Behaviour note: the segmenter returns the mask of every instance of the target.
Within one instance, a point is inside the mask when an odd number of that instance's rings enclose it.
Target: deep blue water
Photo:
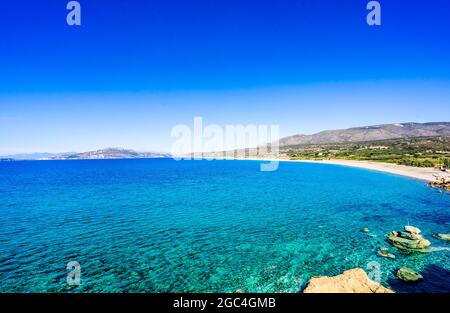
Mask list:
[[[401,292],[450,292],[449,244],[431,237],[434,232],[448,233],[450,229],[450,194],[428,187],[423,181],[360,169],[332,165],[300,163],[281,163],[278,172],[260,172],[258,161],[176,161],[169,159],[137,159],[129,160],[38,161],[0,162],[0,292],[233,292],[239,289],[245,292],[300,292],[312,275],[336,275],[350,268],[361,267],[370,272],[374,261],[380,264],[382,284]],[[384,234],[409,224],[419,227],[435,249],[432,253],[404,255],[392,247],[391,252],[397,255],[395,261],[377,256],[378,248],[387,245]],[[392,273],[401,266],[407,266],[423,273],[425,281],[414,286],[399,282]],[[66,263],[77,260],[81,265],[81,285],[76,288],[66,285]],[[363,227],[370,227],[370,234],[359,231]]]

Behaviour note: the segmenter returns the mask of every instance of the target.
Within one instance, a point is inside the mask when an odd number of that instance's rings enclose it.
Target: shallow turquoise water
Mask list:
[[[382,284],[401,292],[450,292],[449,244],[431,237],[434,232],[448,233],[450,229],[450,194],[429,187],[422,181],[360,169],[321,164],[295,163],[281,163],[278,172],[260,172],[257,161],[176,161],[169,159],[1,162],[0,163],[0,292],[232,292],[238,289],[247,292],[300,292],[312,275],[336,275],[347,269],[361,267],[371,272],[373,261],[380,263]],[[394,260],[377,257],[377,249],[387,245],[384,235],[392,230],[400,229],[407,224],[418,226],[436,249],[428,254],[404,255],[392,249],[398,257]],[[425,282],[413,285],[399,283],[392,272],[401,266],[407,266],[423,273]],[[81,265],[81,286],[74,287],[66,286],[66,263],[77,260]],[[360,232],[361,227],[370,227],[370,234]]]

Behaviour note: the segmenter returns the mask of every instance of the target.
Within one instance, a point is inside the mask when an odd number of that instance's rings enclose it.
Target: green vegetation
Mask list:
[[[445,167],[450,168],[450,137],[445,136],[441,137],[424,137],[366,142],[333,144],[309,145],[288,146],[280,148],[282,153],[292,159],[309,159],[313,160],[334,159],[363,160],[384,162],[421,167],[431,167],[444,165]]]
[[[443,164],[448,170],[450,167],[450,158],[447,158],[443,160]]]

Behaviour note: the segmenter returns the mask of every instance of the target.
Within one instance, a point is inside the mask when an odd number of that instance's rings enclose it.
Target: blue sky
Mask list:
[[[322,130],[384,123],[442,121],[450,121],[450,3],[445,0],[410,1],[404,0],[382,0],[382,26],[370,28],[366,23],[366,0],[333,1],[329,0],[166,0],[132,1],[80,0],[82,8],[82,27],[71,27],[66,24],[66,0],[6,0],[0,11],[0,154],[31,152],[83,151],[111,146],[120,146],[142,150],[169,151],[171,146],[170,130],[177,124],[192,124],[193,116],[202,116],[207,124],[280,124],[281,135],[316,132]]]

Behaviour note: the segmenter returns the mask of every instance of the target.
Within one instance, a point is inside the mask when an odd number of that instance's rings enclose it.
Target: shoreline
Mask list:
[[[428,182],[437,180],[434,175],[450,175],[450,173],[441,171],[435,168],[417,167],[381,162],[357,160],[341,160],[337,159],[331,160],[299,160],[277,159],[237,158],[233,158],[233,160],[243,160],[266,161],[293,162],[306,163],[327,164],[336,165],[359,168],[408,177],[417,179]]]
[[[323,161],[317,161],[317,163],[329,164],[360,168],[381,172],[393,174],[417,179],[422,180],[427,182],[436,180],[433,175],[441,174],[445,173],[434,168],[416,167],[401,165],[390,163],[367,161],[345,160],[325,160]]]

